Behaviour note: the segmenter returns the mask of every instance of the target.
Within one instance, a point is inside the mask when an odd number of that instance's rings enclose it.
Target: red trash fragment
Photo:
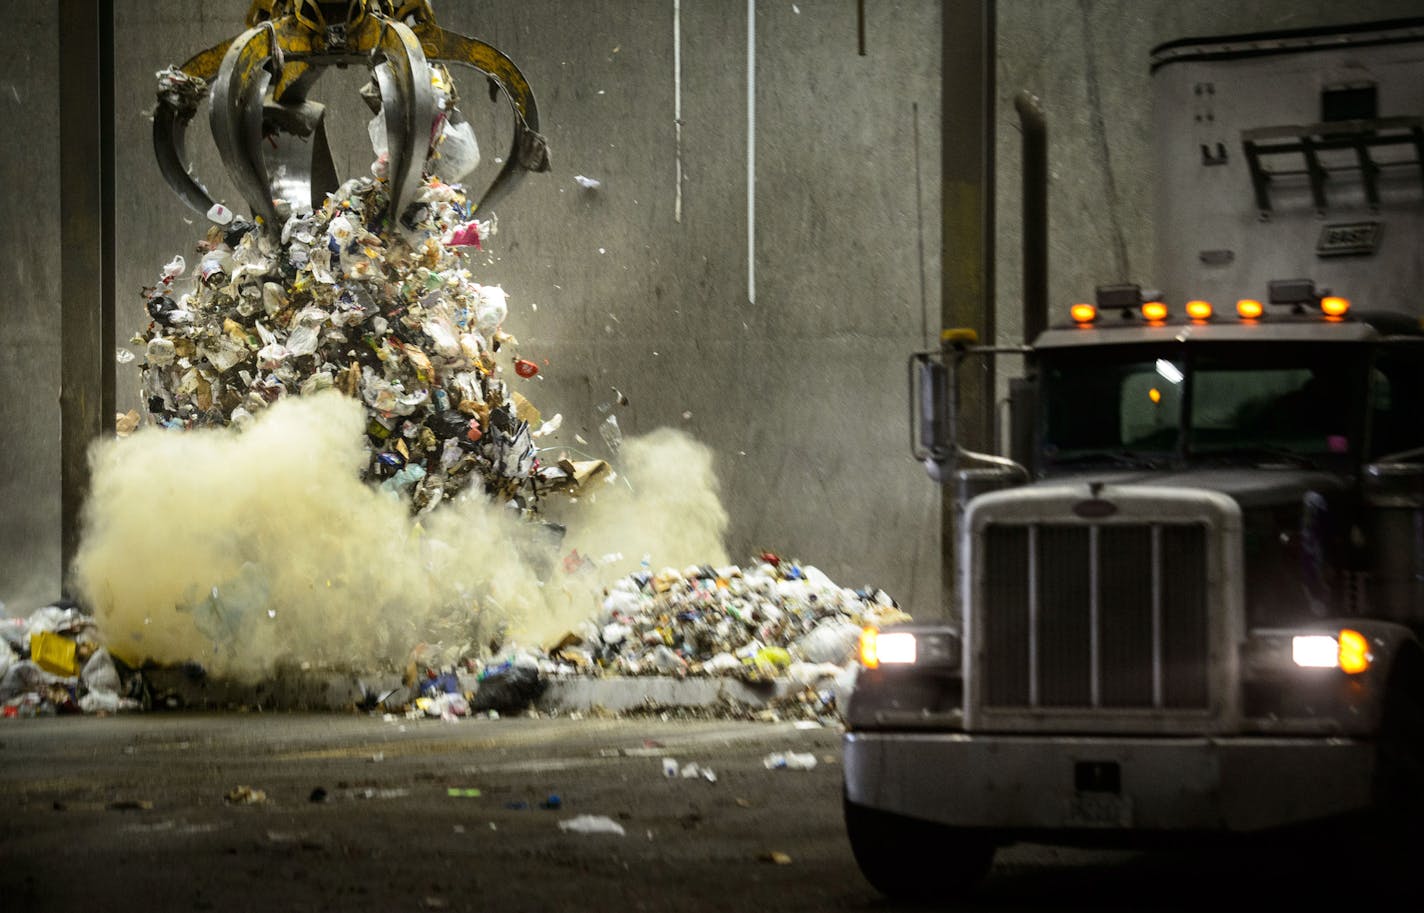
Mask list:
[[[473,221],[455,229],[447,246],[472,246],[478,250],[482,248],[478,226]]]
[[[532,377],[539,373],[539,369],[538,365],[531,361],[524,359],[515,359],[514,364],[515,371],[520,377],[527,378]]]
[[[588,559],[580,554],[576,548],[563,558],[563,566],[566,574],[575,574],[586,566],[590,566],[593,564]]]
[[[477,421],[472,420],[469,426],[469,430],[466,435],[469,440],[473,442],[477,442],[482,438],[483,434]]]

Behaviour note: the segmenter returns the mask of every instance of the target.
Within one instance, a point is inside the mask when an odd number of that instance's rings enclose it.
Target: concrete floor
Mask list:
[[[839,825],[838,732],[767,724],[544,719],[384,722],[379,717],[252,714],[213,716],[150,714],[101,719],[37,719],[7,725],[0,737],[0,906],[7,910],[370,910],[815,909],[875,902],[873,890],[859,880]],[[610,816],[624,827],[627,836],[565,834],[558,823],[585,814]],[[823,762],[808,772],[766,770],[763,756],[788,749],[815,753]],[[663,757],[711,766],[718,780],[664,778]],[[239,785],[265,791],[265,803],[231,805],[224,796]],[[762,861],[773,850],[792,858],[787,866]],[[479,789],[480,796],[450,796],[451,789]],[[556,794],[561,808],[542,808]]]
[[[845,840],[840,808],[839,731],[788,724],[642,719],[527,719],[392,722],[357,715],[149,713],[106,718],[45,718],[0,723],[0,908],[6,911],[311,910],[629,911],[650,910],[866,911],[890,909],[859,875]],[[993,872],[968,910],[1189,910],[1318,908],[1322,892],[1351,886],[1331,868],[1311,868],[1304,855],[1227,849],[1156,855],[1019,846],[1000,851]],[[626,830],[623,836],[567,833],[558,824],[581,815],[609,816]],[[814,753],[819,763],[811,771],[767,770],[763,757],[788,750]],[[664,757],[711,767],[717,781],[663,777]],[[266,793],[258,804],[231,804],[224,796],[243,785]]]

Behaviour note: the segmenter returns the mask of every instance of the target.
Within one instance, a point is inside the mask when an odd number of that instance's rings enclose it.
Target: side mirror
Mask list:
[[[919,404],[920,418],[920,445],[932,455],[947,454],[950,448],[947,407],[948,391],[948,370],[942,363],[925,361],[918,365],[920,396]]]
[[[911,357],[910,370],[911,430],[911,449],[915,458],[924,463],[932,478],[941,482],[945,477],[954,452],[953,419],[952,415],[949,370],[936,353],[918,353]]]
[[[956,373],[959,362],[966,356],[994,356],[1002,354],[1027,355],[1032,351],[1024,347],[983,347],[962,345],[950,335],[957,331],[947,331],[946,338],[954,348],[936,352],[921,352],[911,355],[909,363],[909,388],[911,450],[914,458],[921,462],[932,479],[937,482],[950,482],[962,460],[1009,469],[1025,481],[1031,475],[1025,466],[1015,460],[987,453],[974,452],[961,446],[958,431],[959,383]]]

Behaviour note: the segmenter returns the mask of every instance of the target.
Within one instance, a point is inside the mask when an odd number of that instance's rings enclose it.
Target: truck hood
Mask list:
[[[1110,498],[1112,489],[1150,486],[1216,491],[1234,499],[1243,510],[1299,504],[1306,492],[1331,493],[1345,491],[1349,486],[1346,479],[1333,473],[1309,469],[1266,469],[1213,467],[1164,472],[1158,471],[1102,469],[1055,476],[1033,483],[1025,488],[1081,483],[1085,485],[1102,483],[1103,495]]]

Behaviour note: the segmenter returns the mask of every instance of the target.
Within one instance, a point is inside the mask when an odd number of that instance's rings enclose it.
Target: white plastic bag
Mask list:
[[[615,834],[623,837],[626,833],[622,825],[607,816],[581,815],[574,818],[560,821],[559,826],[562,831],[584,834]]]

